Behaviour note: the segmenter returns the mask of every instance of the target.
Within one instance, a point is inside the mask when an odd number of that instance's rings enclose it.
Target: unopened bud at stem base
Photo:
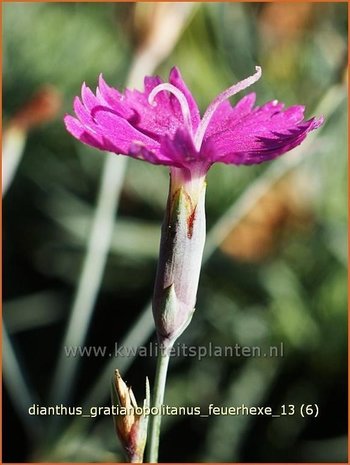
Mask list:
[[[142,463],[147,436],[148,417],[143,414],[139,415],[135,413],[138,406],[131,388],[127,386],[121,377],[118,370],[116,370],[112,385],[112,404],[117,407],[125,408],[125,414],[120,414],[114,417],[115,428],[118,436],[128,458],[131,463]],[[144,409],[150,405],[150,399],[148,379],[146,379],[146,398],[143,404]]]

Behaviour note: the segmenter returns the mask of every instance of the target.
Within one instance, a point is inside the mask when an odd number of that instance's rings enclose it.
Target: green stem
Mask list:
[[[153,407],[157,407],[159,412],[163,403],[165,388],[171,348],[173,344],[172,344],[165,349],[161,349],[158,355],[156,374],[154,389],[154,398]],[[161,418],[161,414],[159,413],[151,417],[148,454],[148,463],[158,463],[158,454],[160,434]]]

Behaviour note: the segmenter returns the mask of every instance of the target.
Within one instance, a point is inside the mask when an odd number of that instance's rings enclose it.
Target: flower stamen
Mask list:
[[[262,72],[261,67],[256,66],[256,73],[232,86],[221,93],[214,99],[208,107],[199,125],[196,133],[194,139],[194,145],[199,152],[207,128],[212,117],[215,112],[219,106],[223,102],[237,93],[245,89],[253,84],[260,79]]]
[[[162,83],[155,87],[150,93],[148,97],[148,101],[151,105],[155,106],[155,100],[154,102],[155,97],[159,92],[163,91],[167,91],[173,94],[177,99],[180,105],[183,118],[186,125],[189,130],[191,135],[193,134],[192,123],[191,115],[189,107],[188,102],[184,94],[178,88],[171,84],[167,83]]]

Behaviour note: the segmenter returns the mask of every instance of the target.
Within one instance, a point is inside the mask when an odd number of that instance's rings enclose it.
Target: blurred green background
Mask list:
[[[347,461],[347,105],[346,99],[347,3],[210,3],[197,5],[175,47],[156,70],[165,80],[172,65],[178,65],[203,110],[217,93],[252,73],[256,64],[263,68],[263,77],[254,87],[258,105],[275,98],[289,105],[305,104],[310,117],[321,108],[326,120],[294,170],[287,170],[262,198],[258,197],[238,223],[234,221],[242,194],[253,189],[257,178],[269,184],[271,164],[245,168],[216,165],[208,175],[207,211],[208,231],[224,218],[228,219],[226,238],[218,243],[210,235],[213,251],[203,267],[195,317],[180,341],[190,345],[240,345],[267,347],[284,343],[283,358],[176,358],[171,361],[166,398],[167,405],[237,405],[267,405],[277,409],[283,404],[317,403],[320,410],[319,418],[219,417],[165,417],[160,452],[160,461],[198,462],[338,462]],[[83,81],[94,88],[100,71],[109,83],[123,89],[135,52],[141,48],[145,27],[138,27],[154,4],[80,3],[5,3],[3,7],[3,118],[5,131],[26,118],[27,142],[15,176],[3,203],[4,289],[3,320],[9,337],[3,340],[5,367],[3,462],[50,461],[123,462],[123,455],[115,436],[111,418],[29,417],[25,407],[32,402],[50,406],[49,394],[82,265],[100,181],[105,155],[77,142],[63,129],[63,113],[72,112],[72,102]],[[111,248],[85,344],[113,347],[132,328],[152,294],[160,230],[167,194],[168,170],[129,159],[124,180]],[[103,357],[79,359],[75,386],[68,386],[68,405],[81,405],[110,360]],[[155,359],[138,357],[123,374],[141,401],[146,374],[153,383]],[[43,116],[37,99],[32,96],[49,84],[49,117]],[[90,405],[109,404],[109,383],[90,397]],[[150,341],[142,326],[136,337],[140,344]],[[158,26],[152,22],[147,26],[151,30]],[[284,166],[282,158],[273,163]]]

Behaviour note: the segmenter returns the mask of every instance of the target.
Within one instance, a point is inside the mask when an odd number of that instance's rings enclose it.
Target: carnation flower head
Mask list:
[[[261,77],[261,68],[257,66],[255,74],[232,86],[217,96],[208,107],[202,118],[195,99],[187,87],[178,68],[171,69],[168,83],[164,83],[159,76],[145,78],[143,91],[126,89],[123,93],[107,85],[101,74],[95,95],[84,83],[82,87],[81,98],[76,97],[74,101],[75,118],[69,115],[65,116],[65,123],[68,131],[80,141],[99,149],[125,155],[155,164],[166,165],[181,169],[182,174],[191,177],[205,174],[213,163],[218,162],[237,165],[246,165],[262,163],[283,154],[300,144],[309,132],[322,124],[323,118],[314,118],[304,121],[304,106],[297,105],[284,109],[284,104],[274,100],[260,106],[255,106],[255,94],[251,93],[240,100],[233,107],[227,99],[256,82]]]
[[[168,200],[162,231],[157,274],[153,298],[153,312],[158,338],[163,347],[170,347],[191,321],[195,306],[206,232],[205,209],[206,173],[212,164],[218,162],[236,165],[248,165],[261,163],[273,159],[299,145],[310,131],[320,126],[322,118],[304,119],[304,107],[299,105],[284,109],[284,105],[276,100],[255,107],[255,93],[248,94],[232,106],[228,99],[256,82],[261,77],[261,68],[257,66],[255,74],[232,86],[220,94],[210,103],[202,118],[195,100],[182,78],[177,67],[171,70],[168,83],[164,83],[159,77],[145,77],[144,91],[126,89],[123,93],[107,85],[101,75],[95,94],[83,83],[81,97],[74,100],[74,109],[77,117],[65,116],[65,123],[69,132],[80,141],[96,148],[170,167],[170,184]]]

